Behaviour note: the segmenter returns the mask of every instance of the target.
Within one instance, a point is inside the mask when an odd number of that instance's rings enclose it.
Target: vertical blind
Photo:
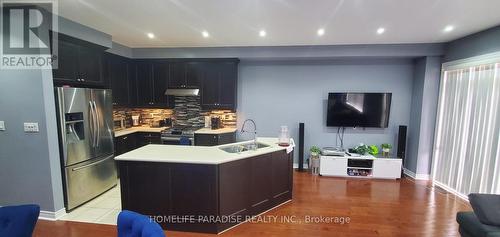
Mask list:
[[[500,96],[500,63],[490,63],[482,65],[459,68],[455,67],[449,71],[444,68],[440,90],[433,159],[433,179],[434,183],[464,195],[471,193],[491,193],[500,194]]]

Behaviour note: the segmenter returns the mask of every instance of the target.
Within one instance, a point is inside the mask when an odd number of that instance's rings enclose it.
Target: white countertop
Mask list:
[[[120,130],[114,132],[114,137],[117,137],[130,134],[137,132],[158,132],[158,133],[167,128],[169,127],[162,127],[154,128],[147,126],[136,126],[138,127],[133,127]]]
[[[150,144],[115,157],[115,160],[124,161],[159,162],[180,163],[203,164],[219,164],[246,158],[287,149],[277,145],[278,139],[276,138],[264,138],[258,137],[257,141],[270,146],[253,151],[247,151],[239,153],[229,153],[219,149],[221,147],[244,143],[248,143],[248,141],[222,145],[209,147],[210,146],[192,146],[170,145],[160,145]]]
[[[197,130],[193,133],[198,134],[216,134],[231,133],[237,131],[237,128],[226,128],[216,129],[206,128],[202,128]]]

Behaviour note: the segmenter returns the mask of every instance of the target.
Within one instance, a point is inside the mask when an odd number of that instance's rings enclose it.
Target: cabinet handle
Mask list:
[[[81,79],[81,81],[85,81],[85,79]]]
[[[122,138],[124,139],[122,140],[125,140],[129,138],[126,136]]]
[[[81,81],[81,80],[77,78],[77,81]]]

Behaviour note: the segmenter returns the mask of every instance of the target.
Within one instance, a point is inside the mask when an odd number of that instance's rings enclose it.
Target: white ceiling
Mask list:
[[[409,43],[425,43],[446,42],[500,24],[500,0],[494,0],[147,0],[59,0],[59,15],[112,35],[114,41],[130,47],[173,47],[242,46],[309,45],[368,44]],[[442,30],[448,25],[453,25],[455,29],[451,32],[446,33]],[[381,35],[376,34],[377,27],[383,27],[387,30]],[[321,38],[316,33],[321,26],[326,32]],[[201,33],[204,29],[210,33],[210,38],[203,38]],[[258,36],[261,29],[265,29],[267,36],[263,38]],[[149,39],[146,34],[150,32],[155,33],[155,39]]]

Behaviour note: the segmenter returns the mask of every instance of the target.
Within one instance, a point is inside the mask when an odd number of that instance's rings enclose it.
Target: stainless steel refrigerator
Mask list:
[[[59,134],[61,158],[65,196],[65,205],[67,210],[71,210],[101,194],[116,185],[117,181],[117,174],[114,159],[113,134],[112,101],[111,90],[102,89],[55,87],[56,98],[59,127]]]

